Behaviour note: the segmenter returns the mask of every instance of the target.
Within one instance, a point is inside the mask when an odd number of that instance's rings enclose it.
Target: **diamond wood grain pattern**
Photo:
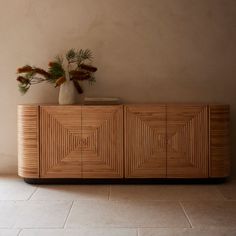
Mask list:
[[[151,178],[166,177],[166,105],[126,105],[125,108],[125,178]]]
[[[18,175],[25,178],[39,178],[39,131],[38,127],[39,119],[38,113],[39,107],[36,105],[18,105],[17,121],[18,125]]]
[[[230,175],[230,130],[229,126],[230,118],[230,109],[229,105],[209,105],[209,126],[210,141],[209,139],[210,145],[210,177],[226,177]]]
[[[83,142],[82,155],[82,168],[83,178],[123,178],[123,106],[82,106],[82,138]]]
[[[81,155],[83,143],[81,136],[81,106],[41,106],[40,109],[40,149],[41,159],[40,157],[41,172],[40,177],[45,178],[82,178],[81,169]]]
[[[168,105],[167,108],[167,177],[172,178],[201,178],[208,177],[208,110],[207,106],[203,105],[177,105]]]

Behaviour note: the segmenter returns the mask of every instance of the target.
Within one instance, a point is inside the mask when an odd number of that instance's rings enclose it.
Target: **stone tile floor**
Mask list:
[[[25,183],[19,178],[15,176],[0,176],[0,236],[62,236],[66,235],[71,236],[168,236],[236,236],[236,181],[232,181],[224,184],[204,185],[37,185],[30,185]]]

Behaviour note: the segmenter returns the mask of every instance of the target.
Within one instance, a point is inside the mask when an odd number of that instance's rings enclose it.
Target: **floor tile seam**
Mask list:
[[[157,226],[153,227],[146,226],[140,227],[136,227],[134,228],[145,229],[155,229],[155,228],[159,229],[163,228],[164,229],[168,228],[173,229],[236,229],[236,226],[213,226],[206,225],[202,226],[193,226],[192,228],[186,227],[155,227]]]
[[[210,201],[236,201],[236,199],[225,199],[227,198],[219,199],[209,199],[211,200],[207,199],[180,199],[182,198],[176,199],[149,199],[145,200],[139,199],[124,199],[126,198],[120,199],[113,199],[111,198],[108,200],[113,201],[131,201],[144,202],[148,201],[155,202],[170,202],[187,201],[195,202]],[[83,200],[88,200],[86,199],[80,199]]]
[[[142,227],[136,227],[139,229],[196,229],[201,227],[191,227],[193,228],[187,227],[176,227],[178,226],[172,227],[171,226],[167,227],[159,226],[161,227],[153,226],[155,227],[144,226],[140,226]]]
[[[38,202],[68,202],[75,201],[77,200],[69,199],[60,199],[56,200],[58,199],[44,200],[36,200],[32,199],[34,200],[0,200],[0,203],[9,202],[9,203],[12,202],[16,203],[19,202],[31,202],[29,203]]]
[[[108,226],[94,227],[95,226],[89,227],[91,226],[87,227],[82,226],[76,227],[69,227],[63,228],[58,226],[56,227],[44,227],[40,226],[42,227],[30,227],[8,228],[0,228],[0,230],[32,230],[85,230],[90,229],[94,230],[99,229],[130,229],[135,230],[139,227],[114,227],[106,227]],[[160,228],[158,227],[153,227],[156,228]],[[147,228],[149,228],[148,226]]]
[[[20,236],[21,232],[23,231],[23,229],[19,229],[19,231],[17,235],[18,236]]]
[[[183,203],[186,202],[193,202],[191,203],[198,202],[196,203],[203,202],[236,202],[236,199],[231,199],[233,200],[229,199],[224,200],[226,199],[218,200],[220,199],[212,200],[203,200],[199,199],[201,200],[178,200],[178,201]]]
[[[77,202],[84,202],[89,201],[94,202],[92,201],[101,202],[120,202],[127,203],[131,202],[133,203],[137,202],[137,203],[141,202],[143,203],[147,203],[152,202],[150,203],[161,202],[173,202],[177,203],[181,200],[140,200],[124,199],[118,199],[120,200],[111,199],[108,201],[105,199],[76,199],[72,200],[76,203]]]
[[[5,229],[10,230],[18,229],[19,230],[21,228],[13,228],[13,226],[7,227],[3,226],[5,227],[1,227],[0,225],[0,230],[7,230]]]
[[[108,201],[105,199],[73,199],[74,202],[87,202],[91,201],[91,202],[95,201],[104,202],[117,202],[130,203],[128,202],[136,203],[134,202],[141,203],[160,203],[167,202],[165,203],[171,202],[175,203],[184,202],[191,202],[195,203],[204,202],[236,202],[236,198],[235,200],[233,199],[211,200],[201,200],[203,199],[197,200],[199,199],[195,200],[190,199],[188,200],[184,199],[170,200],[152,200],[154,199],[146,200],[122,199],[109,199],[109,201]],[[65,199],[63,200],[55,200],[58,201],[69,201]],[[45,200],[36,200],[39,201],[47,201]]]
[[[69,227],[63,228],[56,226],[58,227],[32,227],[6,228],[0,228],[0,230],[19,230],[19,232],[22,232],[24,230],[65,230],[83,230],[90,229],[94,230],[99,229],[121,229],[134,230],[136,231],[142,229],[186,229],[190,230],[197,229],[209,229],[209,227],[173,227],[167,226],[169,227],[159,226],[129,226],[131,227],[125,226],[109,226],[111,227],[106,226],[94,227],[95,226],[89,227],[80,226],[78,227]],[[220,227],[222,226],[216,227],[217,226],[211,228],[214,229],[236,229],[236,227]]]
[[[67,215],[65,221],[63,225],[63,229],[67,228],[66,227],[66,224],[70,215],[72,208],[74,204],[74,200],[73,200],[70,207]]]
[[[79,230],[90,229],[94,230],[99,229],[131,229],[135,230],[140,229],[191,229],[189,230],[196,229],[208,229],[210,228],[207,226],[200,226],[191,228],[187,227],[167,227],[159,226],[161,227],[153,226],[154,227],[146,226],[128,227],[114,227],[116,226],[110,227],[105,226],[103,227],[85,227],[82,226],[78,227],[70,227],[66,228],[56,227],[29,227],[21,228],[23,227],[15,228],[0,228],[0,230],[19,230],[20,232],[24,230]],[[236,229],[236,227],[229,226],[229,227],[216,226],[212,226],[210,229]]]
[[[218,200],[220,199],[212,200],[206,200],[202,199],[198,200],[189,200],[185,199],[171,200],[162,200],[156,199],[158,200],[150,199],[145,200],[133,199],[109,199],[109,202],[181,202],[179,201],[184,202],[236,202],[236,199],[226,199]],[[73,201],[77,202],[94,201],[108,202],[108,198],[107,200],[106,198],[102,199],[91,198],[85,199],[74,198],[70,199],[57,199],[53,198],[55,199],[27,199],[21,200],[23,199],[0,200],[0,203],[9,202],[15,202],[13,203],[22,202],[64,202],[69,202]]]
[[[118,226],[115,225],[111,226],[90,226],[89,228],[96,229],[194,229],[198,227],[181,227],[173,226],[175,227],[165,226],[142,226],[138,225],[134,226]],[[69,230],[75,229],[79,229],[88,228],[88,227],[83,226],[73,227],[75,226],[70,226],[63,229],[71,229]],[[230,227],[233,228],[235,227]]]
[[[192,227],[193,229],[193,225],[187,213],[185,208],[184,207],[184,206],[180,200],[179,203],[179,204],[184,214],[187,219],[191,229]]]
[[[32,193],[27,200],[30,201],[35,193],[38,191],[38,187],[35,187],[35,189]]]
[[[42,226],[32,227],[34,226],[28,227],[24,227],[18,226],[20,227],[15,226],[17,227],[9,228],[0,228],[0,230],[2,229],[6,230],[4,229],[13,230],[23,230],[21,231],[26,230],[61,230],[65,229],[59,226]]]
[[[224,195],[221,191],[217,185],[216,187],[215,187],[217,191],[220,195],[225,201],[230,200],[228,198],[224,196]],[[235,200],[236,200],[236,199],[235,198]]]
[[[111,185],[109,185],[108,200],[109,202],[111,195]]]

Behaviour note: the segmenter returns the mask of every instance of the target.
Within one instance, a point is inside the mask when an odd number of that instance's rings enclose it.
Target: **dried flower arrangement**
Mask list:
[[[17,76],[18,86],[20,91],[23,95],[28,91],[31,86],[43,82],[49,82],[53,84],[57,87],[61,85],[66,81],[68,73],[69,80],[73,81],[75,87],[79,94],[83,93],[83,90],[81,86],[80,82],[87,80],[91,84],[95,82],[94,74],[97,70],[97,68],[91,65],[92,59],[93,59],[92,52],[88,49],[85,50],[81,49],[80,50],[70,49],[66,54],[65,59],[66,57],[66,63],[64,63],[64,57],[60,56],[57,56],[54,61],[49,62],[49,66],[48,71],[46,71],[40,68],[28,65],[23,66],[17,70],[18,78]]]

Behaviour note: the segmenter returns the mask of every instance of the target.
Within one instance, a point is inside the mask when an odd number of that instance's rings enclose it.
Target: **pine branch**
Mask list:
[[[82,49],[81,48],[77,55],[77,65],[79,66],[83,61],[87,60],[92,61],[93,58],[92,53],[89,49],[84,50]]]
[[[69,62],[75,59],[77,54],[77,51],[76,53],[75,48],[74,50],[73,48],[69,50],[66,54],[66,58],[68,62]]]
[[[56,62],[62,66],[63,66],[63,60],[64,62],[63,57],[64,56],[58,55],[55,57],[55,62]]]
[[[65,72],[63,68],[61,63],[61,59],[57,60],[59,61],[50,62],[49,64],[49,68],[48,72],[50,75],[50,76],[47,81],[53,83],[55,83],[57,79],[63,76],[65,76]]]
[[[23,95],[27,92],[30,87],[30,85],[19,84],[18,87],[19,90],[22,95]]]

